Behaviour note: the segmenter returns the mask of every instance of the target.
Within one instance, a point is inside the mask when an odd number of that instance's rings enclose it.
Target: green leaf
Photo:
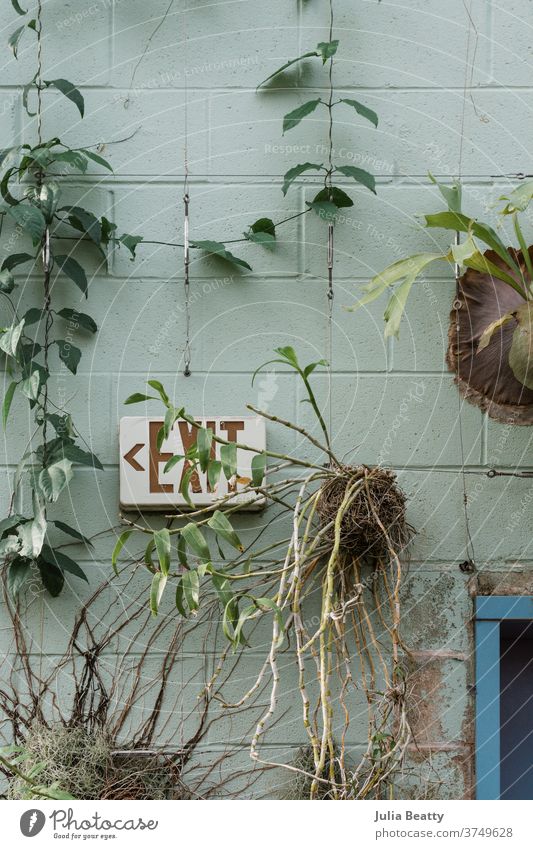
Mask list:
[[[42,582],[47,590],[53,597],[57,597],[62,591],[64,584],[64,577],[62,572],[58,567],[43,560],[40,558],[37,562]]]
[[[20,539],[20,555],[32,558],[37,558],[41,552],[43,545],[47,528],[47,522],[44,502],[34,490],[32,494],[33,519],[20,525],[16,530]]]
[[[513,334],[509,357],[509,363],[514,375],[518,381],[529,389],[533,389],[533,306],[529,303],[525,303],[515,311],[514,316],[518,324]]]
[[[4,271],[0,271],[0,292],[7,294],[11,293],[15,287],[15,279],[11,272],[6,269],[2,270]]]
[[[113,168],[108,161],[99,155],[87,149],[83,148],[79,150],[87,157],[96,163],[100,165],[105,168],[111,172],[113,172]]]
[[[136,249],[138,245],[142,242],[144,237],[140,236],[136,236],[128,234],[124,234],[119,237],[118,241],[124,245],[131,254],[131,261],[134,261],[136,257]]]
[[[235,642],[239,641],[243,627],[248,620],[255,618],[261,612],[265,612],[269,610],[273,611],[279,627],[280,635],[278,641],[278,645],[282,641],[283,637],[284,628],[281,609],[273,600],[267,597],[255,598],[253,604],[244,609],[241,613],[235,631]]]
[[[57,550],[53,550],[50,546],[44,544],[41,554],[41,559],[50,564],[55,565],[63,572],[67,572],[83,580],[88,583],[88,579],[85,573],[75,561],[62,552]]]
[[[46,313],[45,311],[34,307],[29,309],[24,315],[25,326],[30,326],[45,319]]]
[[[32,79],[28,83],[23,86],[22,93],[22,104],[24,109],[29,117],[34,117],[38,114],[35,112],[31,112],[28,105],[29,94],[33,86],[35,85],[37,77],[37,72]]]
[[[178,557],[181,567],[188,568],[188,563],[186,551],[186,543],[181,533],[180,533],[178,537],[177,546]]]
[[[11,35],[8,40],[8,45],[11,49],[15,58],[18,58],[17,54],[18,48],[19,43],[23,33],[26,28],[26,25],[22,25],[14,31]]]
[[[22,16],[27,14],[27,11],[24,11],[17,0],[11,0],[11,3],[13,7],[18,14]]]
[[[79,363],[81,359],[81,350],[66,340],[55,340],[55,344],[57,344],[59,351],[59,357],[71,373],[76,374]]]
[[[441,228],[454,231],[458,231],[467,233],[471,232],[475,237],[481,239],[488,247],[492,248],[505,263],[510,268],[519,274],[520,270],[496,232],[488,225],[456,212],[449,211],[430,215],[425,215],[426,226],[432,228]]]
[[[233,547],[242,552],[244,550],[241,542],[238,536],[225,514],[218,510],[216,510],[210,518],[207,523],[211,529],[215,531],[220,536],[231,544]]]
[[[157,436],[157,444],[158,450],[160,450],[164,440],[169,438],[175,423],[183,414],[184,410],[183,408],[178,409],[172,406],[169,406],[166,413],[163,427],[162,427]]]
[[[111,563],[114,571],[118,578],[117,561],[121,551],[129,538],[133,532],[133,530],[126,530],[119,536],[114,547],[112,554]]]
[[[448,210],[452,212],[461,214],[462,196],[462,189],[460,183],[454,183],[450,186],[440,183],[430,172],[428,175],[432,183],[437,186],[448,207]]]
[[[226,611],[226,609],[233,601],[234,603],[233,610],[229,611],[231,618],[235,620],[238,618],[238,609],[233,594],[230,583],[226,578],[214,573],[211,577],[212,583],[217,593],[223,610]]]
[[[24,327],[24,318],[19,324],[13,325],[4,331],[0,336],[0,350],[12,357],[16,357],[17,350]]]
[[[319,53],[316,51],[310,51],[294,59],[290,60],[282,66],[275,71],[258,85],[257,88],[258,89],[264,86],[278,75],[286,71],[290,67],[299,62],[305,59],[319,56]]]
[[[321,98],[308,101],[303,104],[284,116],[283,121],[283,134],[297,126],[303,119],[315,111],[318,105],[322,102]]]
[[[7,211],[19,226],[28,232],[32,239],[34,245],[40,244],[46,228],[46,222],[41,210],[29,203],[21,203],[15,206],[12,205],[8,207]]]
[[[282,358],[286,360],[294,369],[299,369],[299,364],[295,350],[292,346],[285,346],[274,349],[275,353],[279,354]]]
[[[229,251],[225,247],[223,243],[218,242],[211,240],[203,240],[199,241],[191,242],[191,247],[203,250],[224,260],[241,267],[252,270],[250,265],[245,261],[235,256]]]
[[[88,295],[88,283],[85,271],[79,263],[72,257],[63,255],[59,255],[54,258],[57,265],[62,273],[71,279],[78,287],[82,291],[87,298]]]
[[[307,171],[312,170],[319,171],[323,169],[323,165],[307,162],[300,164],[293,167],[286,172],[284,176],[284,180],[282,189],[284,197],[287,193],[294,180]]]
[[[175,604],[178,611],[183,618],[188,618],[188,611],[186,610],[185,603],[184,593],[182,580],[180,579],[177,585],[176,589]]]
[[[186,601],[190,611],[193,612],[199,609],[199,602],[200,580],[198,571],[194,569],[186,572],[181,579],[181,583]]]
[[[328,367],[329,364],[327,360],[321,360],[308,364],[303,370],[303,374],[306,378],[310,376],[319,366]]]
[[[341,98],[340,102],[344,103],[354,108],[356,112],[377,127],[379,121],[378,116],[375,111],[367,107],[363,104],[356,100],[352,99]]]
[[[412,286],[414,282],[414,278],[408,278],[393,291],[385,310],[384,317],[386,324],[385,337],[394,335],[398,338],[400,325],[407,300]]]
[[[164,467],[164,473],[169,472],[176,465],[184,459],[184,455],[173,455],[167,462]]]
[[[252,482],[255,487],[259,487],[262,485],[265,475],[267,459],[266,454],[262,452],[262,453],[254,455],[251,462]]]
[[[341,188],[334,186],[322,189],[313,199],[313,203],[330,202],[334,204],[338,208],[345,208],[353,206],[353,201]]]
[[[62,308],[58,313],[58,315],[68,321],[72,322],[74,325],[79,326],[92,333],[96,332],[98,328],[94,320],[87,314],[78,312],[77,310],[69,308]]]
[[[147,401],[154,400],[159,400],[153,396],[148,396],[144,394],[140,393],[134,393],[128,397],[124,402],[125,405],[128,405]]]
[[[30,560],[20,557],[16,557],[9,565],[7,573],[7,590],[14,599],[18,597],[20,590],[25,582],[31,576]]]
[[[89,211],[77,206],[66,206],[59,210],[67,213],[67,220],[70,226],[82,233],[86,234],[96,246],[100,247],[102,236],[102,227],[100,221]]]
[[[22,522],[26,521],[26,518],[20,514],[15,513],[0,521],[0,537],[6,533],[4,532],[11,530],[15,527]]]
[[[2,408],[2,419],[4,431],[5,431],[9,414],[15,391],[17,387],[18,383],[14,381],[10,383],[10,384],[6,392],[3,403]]]
[[[338,214],[338,207],[333,203],[329,201],[320,201],[318,202],[306,202],[308,207],[316,213],[318,217],[328,222],[334,222]]]
[[[501,267],[488,259],[487,256],[476,249],[476,250],[462,259],[460,263],[467,267],[501,280],[506,283],[518,293],[523,296],[523,291],[521,287],[511,275],[506,273]],[[454,249],[453,253],[456,254],[457,249]]]
[[[50,520],[53,525],[59,530],[77,540],[85,544],[90,547],[93,547],[91,540],[82,534],[78,530],[59,520]]]
[[[336,54],[339,44],[339,40],[333,40],[329,42],[321,42],[317,45],[317,49],[321,55],[323,63],[324,64]]]
[[[268,218],[262,218],[251,224],[248,232],[244,234],[248,240],[266,247],[273,247],[276,239],[274,222]]]
[[[156,572],[153,576],[150,593],[150,609],[153,616],[157,616],[161,600],[167,581],[167,576],[160,572]]]
[[[34,401],[38,398],[40,386],[40,375],[38,371],[34,371],[30,376],[21,382],[20,386],[23,393],[29,400]]]
[[[35,257],[29,254],[25,253],[20,253],[18,254],[13,254],[7,257],[3,262],[1,266],[2,270],[7,270],[6,269],[10,271],[14,268],[29,261],[35,262]]]
[[[72,464],[69,460],[65,459],[51,465],[47,468],[42,470],[38,477],[38,482],[39,488],[48,501],[55,502],[63,490],[68,484],[73,477]]]
[[[74,150],[68,150],[55,155],[55,162],[64,163],[83,174],[87,172],[88,163],[87,159],[82,152]]]
[[[54,450],[54,458],[64,459],[65,458],[76,464],[103,470],[103,466],[97,456],[91,452],[82,449],[70,441],[59,440],[59,444]]]
[[[16,173],[17,169],[16,167],[10,167],[4,174],[0,182],[0,192],[5,201],[10,205],[15,206],[19,203],[15,197],[10,193],[9,188],[9,182],[12,176]]]
[[[184,527],[181,531],[181,535],[189,548],[205,562],[211,561],[209,547],[201,531],[195,524],[191,522]]]
[[[54,80],[44,80],[43,82],[45,86],[55,88],[76,105],[83,119],[84,114],[84,99],[80,92],[72,83],[62,77]]]
[[[229,443],[220,446],[220,458],[225,477],[229,480],[237,473],[237,448],[235,443]]]
[[[507,204],[501,212],[502,215],[507,215],[525,211],[533,198],[533,181],[529,181],[520,185],[509,194],[500,196],[499,200],[508,200]]]
[[[213,438],[213,431],[209,428],[200,427],[197,431],[196,443],[201,471],[205,473],[207,470],[210,457],[211,449]]]
[[[147,384],[158,392],[163,403],[168,407],[170,403],[169,398],[163,386],[160,381],[154,379],[147,381]]]
[[[373,278],[363,289],[364,295],[356,305],[346,309],[354,310],[365,304],[370,303],[380,296],[390,287],[397,283],[402,283],[403,288],[398,296],[394,295],[386,309],[385,316],[386,326],[385,335],[398,334],[399,324],[411,286],[421,272],[430,264],[436,260],[445,260],[449,259],[448,255],[427,253],[412,256],[395,262]]]
[[[376,195],[375,182],[375,178],[369,171],[352,166],[337,166],[336,170],[345,176],[350,177],[367,188]]]
[[[158,556],[161,571],[166,577],[168,574],[170,569],[171,557],[171,541],[168,529],[164,528],[154,532],[153,537]]]
[[[219,481],[222,468],[222,463],[218,460],[210,460],[208,465],[207,474],[209,486],[212,491],[214,491]]]

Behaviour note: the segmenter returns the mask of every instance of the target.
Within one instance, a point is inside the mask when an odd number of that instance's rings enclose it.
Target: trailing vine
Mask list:
[[[301,364],[292,346],[277,349],[274,362],[297,373],[324,437],[320,441],[298,425],[248,405],[250,412],[282,427],[296,431],[322,453],[322,463],[267,450],[259,452],[245,444],[224,440],[171,402],[160,381],[148,381],[156,395],[133,394],[125,403],[134,404],[159,397],[167,412],[158,436],[158,447],[172,454],[174,425],[181,419],[196,429],[196,441],[184,455],[171,455],[163,470],[182,469],[181,490],[191,510],[167,516],[167,527],[156,530],[124,517],[127,528],[119,538],[112,557],[113,568],[132,533],[147,535],[144,564],[151,575],[150,609],[157,616],[170,581],[175,584],[175,606],[183,620],[196,616],[210,583],[220,605],[222,629],[231,649],[239,651],[249,646],[248,627],[266,614],[273,617],[271,645],[256,681],[237,703],[230,703],[219,688],[219,677],[229,655],[227,648],[205,690],[230,710],[240,709],[270,679],[270,700],[252,735],[250,754],[254,761],[273,766],[260,754],[265,733],[277,714],[280,686],[279,653],[292,632],[296,639],[295,655],[302,703],[302,723],[309,740],[312,768],[308,772],[310,798],[319,797],[326,786],[330,798],[379,798],[393,793],[397,770],[402,766],[411,735],[407,706],[408,656],[400,634],[400,591],[403,574],[402,562],[412,531],[405,520],[405,498],[390,471],[345,465],[336,456],[311,384],[311,376],[325,361]],[[243,498],[263,499],[271,514],[263,529],[285,517],[290,528],[289,536],[266,545],[244,545],[231,521]],[[345,740],[350,720],[349,699],[362,690],[368,703],[368,748],[359,764],[353,767],[347,760]],[[200,477],[216,494],[222,475],[230,482],[229,492],[208,508],[196,509],[188,492],[193,476]],[[252,452],[251,479],[245,477],[237,462],[238,450]],[[322,603],[316,628],[308,608],[317,593]],[[337,677],[340,682],[337,712],[331,690]],[[320,686],[313,702],[310,687],[313,678]],[[301,774],[301,766],[276,764]],[[237,555],[225,554],[228,545]]]
[[[285,197],[298,178],[311,175],[313,171],[319,174],[322,187],[302,211],[276,222],[266,215],[249,225],[242,237],[232,239],[212,240],[198,240],[191,238],[189,248],[221,259],[245,270],[253,270],[249,263],[236,255],[226,247],[251,242],[267,249],[275,248],[278,228],[313,211],[328,224],[331,239],[332,228],[341,209],[352,207],[354,202],[347,192],[336,183],[338,178],[351,180],[376,194],[375,176],[366,170],[350,165],[334,163],[334,115],[339,107],[348,108],[377,128],[379,119],[375,111],[353,98],[336,98],[334,79],[334,63],[341,41],[334,37],[334,9],[333,0],[329,1],[329,13],[328,39],[300,56],[289,60],[256,86],[260,93],[276,78],[308,61],[319,61],[327,71],[328,89],[327,98],[315,97],[285,114],[282,119],[282,134],[292,131],[305,119],[321,108],[327,109],[327,163],[316,163],[308,162],[295,164],[283,175],[282,192]],[[175,247],[184,247],[183,243],[144,239],[142,244]]]
[[[56,304],[55,285],[59,275],[69,279],[87,299],[90,281],[81,263],[74,256],[80,243],[89,243],[104,265],[111,251],[120,246],[129,250],[133,256],[141,237],[116,233],[116,225],[104,217],[98,218],[85,207],[62,203],[62,174],[85,174],[90,163],[112,172],[109,162],[89,148],[71,148],[58,138],[42,138],[43,94],[53,88],[71,101],[83,119],[85,102],[80,91],[67,79],[44,80],[42,49],[42,2],[38,0],[34,17],[15,0],[10,1],[22,22],[9,38],[9,45],[16,60],[21,39],[29,32],[36,38],[37,67],[34,76],[23,88],[22,103],[28,115],[36,118],[37,143],[20,145],[0,151],[0,192],[3,203],[0,213],[0,237],[10,223],[16,230],[7,238],[0,273],[0,292],[9,313],[0,332],[0,349],[4,354],[10,382],[3,399],[2,416],[4,430],[8,425],[13,398],[18,394],[27,399],[34,421],[33,433],[15,471],[9,513],[0,523],[0,555],[5,559],[8,588],[15,597],[36,567],[45,587],[54,597],[62,591],[66,573],[87,581],[86,575],[77,563],[53,545],[48,535],[53,525],[60,533],[89,545],[89,541],[77,528],[47,518],[48,506],[57,500],[73,478],[75,464],[102,470],[101,462],[86,446],[67,409],[55,403],[49,391],[49,379],[53,369],[62,368],[75,375],[83,352],[71,342],[74,331],[95,334],[98,328],[90,314]],[[21,315],[12,292],[18,287],[34,287],[34,276],[40,277],[40,289],[35,292],[38,303]],[[55,249],[55,243],[66,238],[73,246],[67,254]],[[24,250],[12,250],[22,240]],[[35,97],[35,112],[29,102]]]

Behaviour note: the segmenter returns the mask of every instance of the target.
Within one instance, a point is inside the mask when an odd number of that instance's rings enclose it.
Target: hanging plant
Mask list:
[[[526,211],[533,197],[533,182],[527,183],[499,199],[506,202],[499,214],[511,218],[518,246],[507,247],[491,225],[462,213],[460,185],[442,186],[430,175],[447,203],[448,211],[424,216],[427,228],[440,228],[464,235],[464,242],[455,241],[446,252],[417,254],[394,263],[372,279],[365,288],[363,298],[351,309],[355,309],[376,299],[386,292],[391,292],[384,316],[386,336],[398,335],[402,316],[412,287],[418,277],[434,262],[444,262],[463,269],[463,274],[457,273],[457,295],[451,311],[447,363],[456,376],[455,381],[462,395],[497,420],[517,424],[533,424],[533,247],[527,246],[519,216]]]
[[[265,615],[273,617],[271,646],[255,684],[238,702],[230,705],[218,688],[218,678],[229,652],[225,649],[217,671],[205,689],[233,710],[248,702],[269,675],[271,682],[270,705],[258,723],[250,745],[253,760],[268,764],[259,753],[264,734],[277,712],[280,682],[277,657],[290,633],[294,634],[303,723],[311,746],[310,795],[314,798],[326,791],[333,798],[378,797],[393,786],[395,770],[402,762],[410,736],[406,707],[407,679],[406,656],[400,633],[400,592],[403,570],[401,561],[413,533],[406,519],[406,500],[391,471],[363,466],[346,466],[336,456],[310,381],[314,370],[328,365],[323,361],[302,365],[290,345],[276,350],[275,362],[298,374],[323,436],[320,441],[298,425],[247,405],[254,414],[301,434],[323,456],[320,463],[268,450],[260,452],[240,443],[228,442],[201,425],[182,407],[174,406],[159,381],[149,381],[167,410],[157,443],[171,453],[174,424],[182,419],[197,430],[196,440],[185,456],[173,455],[165,465],[166,472],[185,459],[187,465],[180,491],[189,500],[190,512],[167,516],[167,527],[155,530],[124,518],[128,528],[118,539],[113,556],[113,567],[132,533],[147,535],[145,565],[151,576],[150,609],[157,616],[170,583],[175,583],[175,605],[182,619],[194,617],[204,601],[208,583],[219,600],[223,632],[235,652],[250,645],[252,625]],[[240,505],[233,490],[206,509],[195,509],[188,490],[193,475],[206,476],[214,492],[222,475],[238,486],[238,495],[262,496],[271,512],[262,529],[286,516],[291,529],[290,536],[267,545],[244,546],[231,518]],[[347,765],[344,740],[349,721],[348,701],[362,686],[369,706],[368,750],[356,769]],[[237,450],[253,451],[252,480],[238,478]],[[336,715],[332,686],[337,675],[341,679],[340,717]],[[308,607],[317,594],[321,600],[318,623],[313,623]],[[377,635],[367,606],[371,600],[382,632]],[[132,405],[154,397],[136,393],[125,402]],[[338,743],[333,734],[344,722],[344,730]],[[318,684],[318,694],[311,696],[312,681]]]
[[[0,192],[3,202],[0,212],[0,236],[8,220],[16,227],[16,240],[8,236],[0,273],[0,292],[7,310],[0,333],[0,345],[10,380],[2,405],[2,425],[7,429],[13,400],[18,394],[27,399],[36,426],[15,473],[9,513],[0,523],[0,555],[7,567],[7,584],[14,598],[36,567],[47,590],[55,597],[62,591],[66,573],[87,581],[82,567],[52,544],[48,535],[53,526],[64,535],[90,545],[89,541],[77,528],[47,518],[48,505],[56,502],[71,482],[76,464],[102,470],[101,462],[87,448],[68,411],[50,398],[49,380],[52,369],[64,368],[76,375],[83,351],[71,342],[73,331],[90,336],[98,331],[94,319],[85,312],[61,306],[54,297],[56,277],[65,276],[87,299],[89,286],[88,274],[74,255],[80,244],[89,244],[104,266],[111,250],[121,246],[134,254],[141,237],[124,234],[118,237],[114,223],[78,205],[64,204],[61,173],[85,174],[91,162],[112,172],[109,162],[89,148],[71,148],[56,137],[42,139],[42,101],[44,92],[52,87],[68,99],[84,117],[84,98],[78,89],[66,79],[44,80],[42,70],[42,24],[40,3],[34,20],[13,0],[12,5],[25,22],[10,36],[9,44],[16,59],[20,38],[29,30],[37,37],[37,72],[23,90],[23,105],[29,115],[37,118],[37,143],[20,145],[0,151]],[[20,315],[12,293],[21,282],[28,288],[35,285],[29,275],[40,276],[40,290],[35,291],[36,304]],[[73,242],[69,253],[55,251],[56,240]],[[22,238],[28,247],[13,253],[11,246]],[[30,110],[30,99],[36,96],[36,112]],[[23,268],[28,274],[23,282],[17,276]]]

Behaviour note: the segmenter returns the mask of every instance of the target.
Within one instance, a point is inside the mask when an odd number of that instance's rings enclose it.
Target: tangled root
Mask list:
[[[331,478],[323,485],[317,506],[322,528],[335,520],[348,488],[360,481],[360,485],[342,517],[340,547],[362,562],[373,562],[389,559],[391,546],[399,555],[410,541],[414,531],[406,522],[406,496],[396,483],[396,475],[389,470],[378,468],[371,469],[365,466],[343,466],[335,477]],[[334,532],[332,527],[328,534],[332,540]]]

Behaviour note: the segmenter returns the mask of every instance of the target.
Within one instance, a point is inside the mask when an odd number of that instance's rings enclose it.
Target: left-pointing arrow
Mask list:
[[[146,445],[142,443],[138,443],[131,448],[124,456],[124,460],[130,464],[134,470],[139,471],[146,471],[135,458],[135,455]]]

